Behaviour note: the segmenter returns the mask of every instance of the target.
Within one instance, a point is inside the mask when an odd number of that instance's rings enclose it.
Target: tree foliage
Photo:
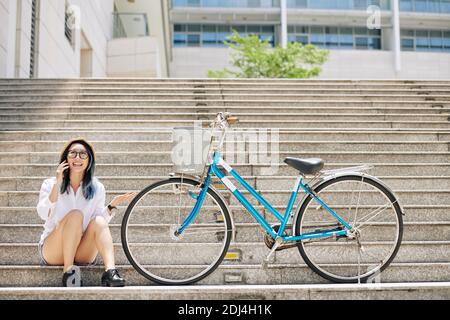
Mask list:
[[[322,70],[321,67],[326,61],[329,54],[329,50],[321,50],[310,44],[305,45],[296,42],[288,44],[286,49],[279,46],[272,48],[268,40],[261,41],[257,35],[250,35],[242,38],[235,30],[233,34],[226,39],[225,44],[233,50],[231,54],[231,63],[234,67],[233,70],[225,69],[217,71],[210,70],[207,77],[214,78],[225,78],[229,77],[238,78],[308,78],[318,76]]]

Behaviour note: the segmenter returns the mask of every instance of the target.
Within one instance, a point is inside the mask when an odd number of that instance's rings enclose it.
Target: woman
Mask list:
[[[37,210],[40,217],[45,220],[44,229],[39,242],[39,252],[43,265],[63,265],[63,286],[81,286],[80,268],[74,264],[83,265],[95,264],[99,252],[103,260],[105,269],[100,282],[104,286],[125,286],[125,281],[118,272],[115,266],[113,242],[108,225],[117,206],[132,199],[137,193],[128,193],[116,197],[105,207],[105,189],[98,179],[94,177],[95,163],[95,153],[93,147],[82,138],[68,141],[62,152],[56,172],[56,176],[45,180],[41,188]]]

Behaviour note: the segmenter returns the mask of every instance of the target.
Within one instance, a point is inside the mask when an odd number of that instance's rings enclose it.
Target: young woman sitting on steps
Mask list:
[[[61,154],[59,164],[56,170],[56,176],[45,180],[41,188],[37,210],[40,217],[45,221],[44,228],[38,246],[42,264],[47,265],[63,265],[63,286],[81,286],[82,282],[78,265],[91,265],[96,263],[98,253],[102,257],[105,269],[100,282],[104,286],[124,286],[125,282],[116,269],[115,265],[113,241],[108,225],[117,206],[132,199],[137,193],[128,193],[116,197],[105,207],[105,189],[102,183],[94,177],[95,163],[95,153],[93,147],[83,139],[73,139],[66,144]]]

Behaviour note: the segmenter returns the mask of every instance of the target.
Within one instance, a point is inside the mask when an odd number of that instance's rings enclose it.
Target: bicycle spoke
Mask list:
[[[353,229],[348,231],[346,236],[338,236],[302,241],[298,247],[304,261],[323,277],[338,282],[360,282],[367,280],[376,273],[385,268],[397,253],[403,231],[401,213],[390,199],[381,185],[367,177],[360,177],[349,175],[330,180],[317,187],[315,191],[318,197],[338,214],[342,220],[352,223]],[[343,226],[327,212],[317,209],[313,200],[310,196],[303,205],[296,221],[296,235],[317,231],[323,231]]]

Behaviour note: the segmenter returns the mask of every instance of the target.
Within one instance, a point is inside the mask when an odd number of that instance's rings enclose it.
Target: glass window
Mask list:
[[[261,3],[260,0],[247,0],[247,6],[250,7],[261,7]]]
[[[272,26],[263,25],[261,28],[261,32],[266,33],[273,33],[274,31],[274,27]]]
[[[186,6],[186,0],[173,0],[173,6],[175,7]]]
[[[337,8],[340,9],[352,9],[352,0],[341,0],[337,1]]]
[[[448,32],[443,32],[443,44],[444,50],[449,51],[450,51],[450,31],[446,31]]]
[[[244,25],[234,25],[230,27],[232,28],[231,29],[236,31],[240,34],[242,34],[246,32],[246,26]]]
[[[415,11],[422,12],[426,12],[427,10],[427,0],[415,0]]]
[[[431,49],[442,49],[442,32],[440,31],[430,31],[430,45]]]
[[[354,44],[353,37],[353,29],[351,28],[340,28],[339,43],[340,47],[349,48],[353,48]]]
[[[413,11],[413,0],[400,0],[400,10],[403,11]]]
[[[188,46],[200,46],[200,35],[198,34],[188,34],[187,37],[187,42]]]
[[[429,44],[428,31],[418,30],[416,32],[416,50],[419,51],[427,51],[429,48]]]
[[[247,31],[248,33],[252,33],[256,34],[260,33],[260,26],[258,25],[248,25],[247,27]]]
[[[355,34],[358,35],[367,35],[368,33],[368,29],[366,28],[355,28]]]
[[[310,36],[311,42],[311,44],[319,46],[322,46],[324,44],[325,38],[323,33],[314,33],[313,30]]]
[[[202,45],[205,46],[215,46],[217,43],[217,35],[216,33],[206,32],[202,34]]]
[[[412,39],[403,39],[402,38],[401,43],[402,50],[407,51],[413,51],[414,49],[414,40]]]
[[[440,12],[440,0],[428,0],[428,8],[427,8],[429,12]]]
[[[291,25],[289,25],[288,28],[288,33],[293,34],[291,33],[295,33],[295,27]]]
[[[450,14],[450,0],[442,0],[441,3],[441,11],[442,13],[446,13]]]
[[[381,29],[368,29],[368,33],[369,35],[380,36],[381,34]]]
[[[355,39],[356,49],[367,49],[368,47],[368,38],[366,37],[356,37]]]
[[[366,10],[367,8],[367,1],[365,0],[354,0],[354,9]]]
[[[402,38],[403,36],[406,37],[414,37],[414,30],[407,30],[403,29],[402,28],[401,33]]]
[[[228,25],[218,25],[217,28],[218,28],[218,32],[225,33],[223,32],[227,33],[230,33],[230,26]]]
[[[305,45],[308,44],[308,36],[299,35],[301,36],[296,36],[296,42],[297,42],[301,43]]]
[[[288,37],[288,42],[296,42],[296,36],[292,34],[289,34]]]
[[[296,33],[308,34],[309,32],[309,27],[305,26],[296,26]]]
[[[335,27],[325,27],[325,43],[327,47],[334,48],[338,47],[338,29]]]
[[[215,33],[216,31],[216,25],[203,25],[202,27],[202,31],[205,32],[210,32]]]
[[[200,0],[187,0],[187,6],[199,7],[200,5]]]
[[[373,37],[368,39],[369,48],[375,50],[380,50],[381,48],[381,39],[379,38]]]
[[[189,24],[191,25],[187,25],[187,31],[190,32],[201,32],[201,25],[197,24]]]
[[[174,27],[174,31],[177,32],[185,32],[186,30],[186,25],[179,24],[175,24]]]
[[[187,42],[187,36],[186,34],[174,33],[174,45],[175,47],[179,47],[186,46]]]

